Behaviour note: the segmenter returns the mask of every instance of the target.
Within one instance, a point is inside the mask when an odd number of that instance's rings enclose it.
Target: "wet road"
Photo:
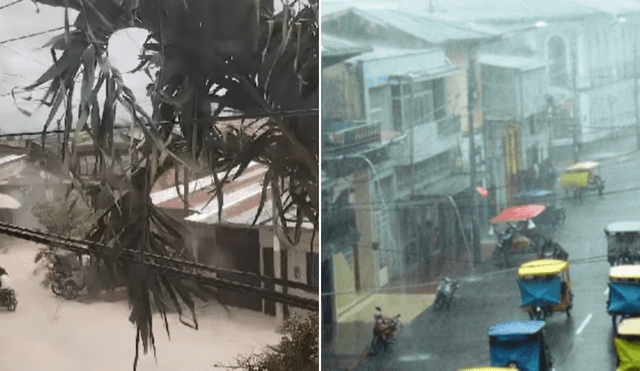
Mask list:
[[[37,247],[31,243],[15,240],[7,250],[0,245],[0,265],[8,270],[19,302],[15,313],[0,307],[0,371],[29,371],[33,370],[68,371],[94,371],[131,370],[135,354],[135,327],[128,321],[130,310],[127,301],[109,302],[89,300],[82,296],[78,300],[68,301],[55,296],[50,290],[40,285],[41,277],[32,275],[33,261]],[[154,316],[155,343],[157,348],[157,361],[151,351],[144,356],[140,346],[139,371],[218,370],[212,365],[232,363],[239,354],[245,355],[262,350],[264,346],[277,344],[282,336],[277,333],[277,323],[271,318],[256,312],[233,308],[228,316],[219,304],[197,309],[199,326],[197,331],[181,324],[176,313],[168,313],[171,339],[166,333],[158,315]]]
[[[563,313],[556,313],[547,320],[546,335],[554,360],[554,370],[615,370],[616,357],[612,342],[611,320],[606,311],[606,293],[609,265],[606,261],[606,242],[603,230],[607,223],[622,220],[640,220],[640,157],[635,153],[602,163],[602,176],[606,183],[605,195],[601,196],[591,193],[581,200],[565,199],[559,201],[567,207],[567,219],[565,225],[557,230],[554,237],[570,254],[574,301],[571,319]],[[491,274],[478,276],[464,282],[457,293],[450,311],[435,312],[430,307],[404,329],[388,352],[366,359],[357,370],[422,370],[447,371],[490,364],[487,332],[490,326],[501,321],[528,319],[528,315],[519,309],[520,295],[516,281],[516,268]]]

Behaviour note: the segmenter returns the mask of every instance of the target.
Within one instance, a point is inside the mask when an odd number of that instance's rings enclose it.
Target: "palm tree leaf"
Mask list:
[[[269,185],[271,181],[271,170],[267,170],[267,172],[266,172],[263,180],[261,196],[259,205],[256,214],[252,223],[252,226],[255,226],[262,212],[268,196]]]
[[[84,40],[77,38],[73,38],[70,46],[66,48],[62,56],[39,78],[32,84],[24,88],[26,90],[31,90],[59,76],[62,76],[64,72],[73,66],[79,64],[82,54],[88,45]]]

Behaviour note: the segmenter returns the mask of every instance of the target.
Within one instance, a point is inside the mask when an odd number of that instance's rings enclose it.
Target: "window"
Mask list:
[[[554,36],[549,40],[548,47],[548,53],[551,64],[549,71],[550,71],[550,83],[555,86],[567,86],[569,81],[567,67],[567,50],[564,42],[559,36]]]
[[[411,127],[415,125],[419,125],[434,121],[436,116],[434,106],[434,86],[433,81],[429,80],[412,83],[414,84],[407,83],[391,85],[392,103],[392,113],[394,130],[401,131],[406,127]],[[438,98],[444,102],[444,94]],[[444,85],[438,85],[439,88]]]

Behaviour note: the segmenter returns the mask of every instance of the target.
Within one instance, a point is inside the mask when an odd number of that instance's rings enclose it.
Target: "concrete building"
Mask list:
[[[436,16],[468,21],[512,32],[510,37],[483,47],[482,52],[493,54],[506,54],[544,59],[548,61],[549,94],[553,96],[555,109],[551,122],[553,131],[553,155],[558,158],[571,158],[574,144],[578,153],[581,148],[615,136],[625,127],[633,126],[638,122],[637,95],[633,77],[640,69],[635,56],[640,32],[640,3],[636,1],[603,2],[592,0],[540,0],[533,3],[514,2],[507,0],[458,0],[449,2],[440,1],[425,3],[418,10]],[[409,7],[416,8],[414,2],[405,1],[398,4],[399,8]]]
[[[353,43],[370,46],[373,50],[328,67],[323,64],[322,84],[323,254],[323,290],[330,285],[331,291],[325,293],[336,312],[324,316],[338,316],[379,288],[413,274],[435,277],[445,264],[466,253],[469,260],[470,206],[469,197],[471,189],[469,170],[468,142],[463,133],[469,125],[468,90],[469,80],[480,88],[480,80],[467,77],[468,66],[474,66],[475,75],[480,76],[477,62],[477,43],[496,35],[492,30],[424,17],[417,17],[407,12],[349,8],[323,14],[323,46],[326,37],[347,39]],[[482,108],[479,102],[472,111],[474,127],[482,128]],[[482,142],[478,133],[476,162],[482,163]]]
[[[175,174],[170,173],[157,182],[165,185],[151,194],[152,202],[166,213],[185,224],[185,240],[197,263],[215,267],[273,277],[304,284],[315,288],[314,292],[263,283],[257,278],[231,273],[217,273],[217,277],[262,287],[306,298],[318,299],[319,275],[319,249],[318,236],[309,223],[304,223],[299,241],[296,245],[288,241],[281,227],[273,222],[273,205],[269,196],[264,204],[263,209],[254,226],[252,225],[260,205],[263,179],[267,169],[262,165],[251,163],[243,175],[223,187],[224,201],[220,216],[217,199],[212,199],[215,186],[211,176],[202,177],[189,182],[188,203],[187,209],[174,184]],[[299,309],[259,298],[252,294],[219,289],[220,300],[228,305],[260,311],[272,315],[280,320]],[[179,185],[181,196],[186,194],[184,185]]]

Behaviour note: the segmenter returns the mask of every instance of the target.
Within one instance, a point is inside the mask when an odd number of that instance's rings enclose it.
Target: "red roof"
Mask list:
[[[505,222],[510,222],[525,221],[536,217],[542,213],[546,208],[544,205],[539,205],[531,204],[529,205],[520,206],[509,208],[504,210],[497,216],[491,219],[490,222],[493,224],[497,224]]]

